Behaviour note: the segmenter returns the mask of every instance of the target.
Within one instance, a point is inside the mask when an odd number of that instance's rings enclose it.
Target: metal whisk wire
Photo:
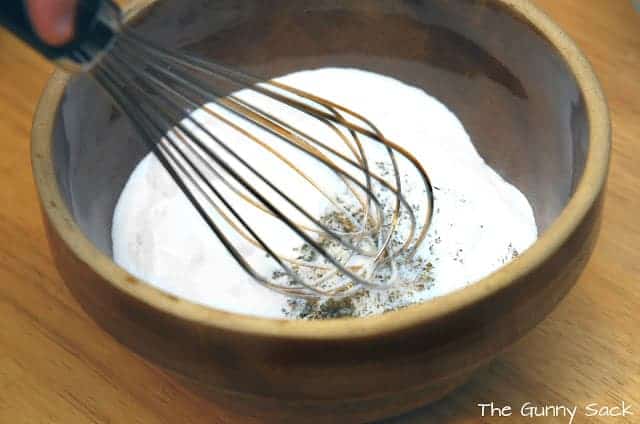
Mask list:
[[[401,280],[399,265],[413,256],[425,237],[433,212],[433,193],[426,172],[410,154],[387,139],[375,125],[364,117],[342,106],[280,82],[262,80],[185,52],[169,50],[143,39],[123,26],[122,11],[113,0],[76,1],[72,37],[63,45],[50,45],[32,24],[31,14],[23,0],[6,0],[0,11],[0,25],[5,26],[46,57],[75,72],[90,72],[129,117],[133,126],[208,226],[239,264],[261,284],[293,297],[343,296],[363,287],[374,289],[388,288]],[[399,160],[420,176],[424,195],[424,216],[419,224],[416,211],[405,197]],[[261,235],[265,229],[256,224],[265,221],[286,232],[300,242],[299,247],[283,246],[282,241]],[[266,254],[278,267],[271,277],[250,259],[255,252]],[[373,159],[381,154],[393,177],[388,180],[372,169]],[[304,183],[305,191],[294,192],[285,177]],[[238,146],[250,146],[264,163],[259,163]],[[312,251],[315,255],[294,258],[296,249]],[[302,122],[309,124],[309,130],[303,130]],[[322,184],[326,181],[334,182],[333,187]],[[319,129],[328,135],[316,135]]]
[[[276,81],[265,81],[184,52],[170,51],[141,38],[130,30],[123,29],[111,50],[91,71],[96,79],[112,96],[129,117],[143,140],[154,153],[202,218],[237,262],[257,281],[267,287],[293,297],[345,296],[363,287],[371,289],[387,288],[399,282],[397,258],[411,258],[426,236],[433,210],[433,194],[429,178],[420,164],[406,151],[390,141],[366,118],[337,104]],[[203,106],[208,116],[269,152],[281,163],[304,179],[328,201],[344,222],[342,228],[333,228],[305,208],[236,151],[219,134],[189,114]],[[224,194],[223,187],[249,205],[283,223],[322,258],[322,262],[297,259],[277,251],[263,238]],[[264,133],[311,158],[334,173],[342,182],[359,207],[355,212],[350,210],[291,160],[230,117],[237,118],[258,133]],[[320,123],[340,140],[347,154],[259,106],[230,92],[249,90],[296,111]],[[289,280],[282,282],[275,277],[264,276],[253,267],[207,210],[207,204],[245,241],[266,253],[284,272]],[[396,154],[407,161],[420,176],[424,187],[424,219],[419,226],[414,210],[402,193],[402,182]],[[364,141],[375,143],[385,150],[393,171],[392,184],[371,170]],[[297,222],[255,185],[259,183],[309,223]],[[393,244],[404,212],[409,223],[408,234]],[[380,197],[383,192],[394,198],[390,215]],[[383,268],[389,269],[384,281],[374,282],[372,277]],[[243,171],[239,172],[230,162],[238,164]],[[241,172],[249,172],[251,182]],[[342,256],[334,253],[338,245]],[[215,185],[207,174],[215,176]]]

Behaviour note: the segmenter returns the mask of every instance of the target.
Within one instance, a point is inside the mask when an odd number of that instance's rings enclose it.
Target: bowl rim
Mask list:
[[[556,50],[576,79],[585,101],[589,127],[589,147],[583,174],[565,208],[530,248],[525,251],[516,259],[484,278],[459,290],[395,311],[367,317],[326,320],[286,320],[248,316],[216,309],[173,296],[133,276],[97,248],[84,234],[75,222],[62,197],[57,181],[51,152],[54,126],[53,114],[57,111],[70,76],[62,71],[56,71],[46,86],[37,108],[32,129],[32,167],[42,207],[52,227],[77,258],[122,293],[178,319],[225,331],[276,338],[327,340],[363,338],[396,332],[437,320],[471,305],[497,293],[544,262],[571,236],[603,190],[608,172],[611,142],[610,120],[606,102],[599,83],[589,63],[574,42],[544,13],[527,0],[493,0],[522,18],[542,35]],[[155,0],[137,0],[127,10],[128,15],[135,14]]]

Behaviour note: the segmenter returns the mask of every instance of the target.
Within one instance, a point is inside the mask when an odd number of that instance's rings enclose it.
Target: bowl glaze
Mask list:
[[[547,316],[575,283],[589,257],[597,235],[610,152],[610,123],[604,98],[589,64],[567,36],[529,2],[518,0],[281,0],[277,2],[224,0],[208,1],[134,1],[129,14],[147,36],[167,45],[180,46],[268,78],[297,70],[325,66],[349,66],[382,73],[422,88],[445,103],[461,120],[485,160],[526,195],[533,207],[541,236],[536,243],[511,263],[471,286],[425,303],[375,317],[321,321],[282,321],[242,316],[194,304],[158,290],[118,267],[111,259],[111,220],[117,199],[132,169],[147,152],[127,121],[89,77],[56,72],[43,95],[33,127],[33,166],[52,252],[65,283],[87,312],[121,343],[180,378],[183,383],[234,411],[276,422],[363,422],[404,412],[444,396]]]

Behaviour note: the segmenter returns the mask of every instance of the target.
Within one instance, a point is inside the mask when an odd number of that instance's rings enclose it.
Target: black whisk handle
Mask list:
[[[78,0],[76,5],[74,28],[72,39],[63,45],[57,46],[49,45],[39,37],[31,21],[27,7],[26,0],[2,0],[0,7],[0,24],[8,29],[39,52],[49,59],[71,65],[85,67],[89,66],[95,59],[111,45],[119,29],[121,17],[120,8],[111,0]]]

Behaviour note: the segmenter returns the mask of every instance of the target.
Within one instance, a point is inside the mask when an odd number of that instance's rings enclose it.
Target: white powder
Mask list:
[[[368,315],[422,301],[454,291],[486,276],[530,246],[537,239],[537,230],[531,206],[519,190],[505,181],[482,160],[456,116],[437,100],[420,90],[388,77],[353,69],[326,68],[287,75],[277,80],[341,104],[367,117],[391,140],[410,151],[424,166],[434,187],[435,210],[429,233],[416,255],[426,271],[424,280],[418,286],[401,285],[388,292],[367,292],[353,298],[348,305],[348,315]],[[113,223],[113,249],[115,261],[133,274],[160,288],[191,301],[229,311],[265,317],[288,318],[306,315],[314,309],[303,301],[293,302],[285,296],[262,287],[243,271],[206,225],[155,157],[151,154],[142,160],[130,177],[116,207]],[[296,239],[284,237],[278,228],[266,228],[266,238],[286,250],[300,244]],[[274,269],[261,251],[248,249],[243,251],[264,273]],[[290,193],[304,198],[305,193],[296,188],[284,175],[272,175],[278,184],[288,184]],[[412,187],[420,187],[417,180],[405,181],[409,200],[419,194],[410,192]],[[252,159],[268,168],[273,165],[264,158]],[[191,116],[199,116],[213,126],[200,110]]]

